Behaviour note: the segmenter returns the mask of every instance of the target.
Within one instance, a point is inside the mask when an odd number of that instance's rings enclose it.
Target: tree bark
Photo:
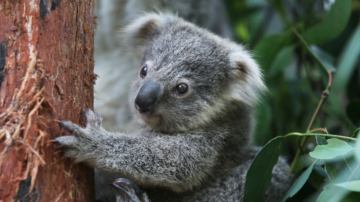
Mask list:
[[[15,201],[94,201],[93,169],[81,164],[75,164],[69,159],[62,157],[58,147],[48,142],[58,136],[68,135],[54,120],[69,120],[76,123],[82,122],[82,111],[89,108],[93,109],[93,85],[96,77],[93,71],[93,53],[94,27],[93,0],[0,0],[0,80],[1,84],[0,101],[0,202]]]

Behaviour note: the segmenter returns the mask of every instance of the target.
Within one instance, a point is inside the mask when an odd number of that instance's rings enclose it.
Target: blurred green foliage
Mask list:
[[[312,118],[329,80],[328,71],[332,72],[332,78],[330,94],[318,114],[311,129],[318,128],[326,128],[327,133],[348,136],[354,136],[355,129],[360,127],[360,0],[225,0],[234,29],[238,41],[249,47],[253,52],[254,56],[262,68],[269,91],[256,107],[256,117],[257,123],[254,144],[263,146],[273,138],[295,132],[306,133]],[[335,185],[335,179],[342,179],[345,171],[350,169],[353,174],[360,170],[358,161],[353,157],[345,157],[339,160],[331,162],[320,161],[314,164],[315,160],[308,155],[318,143],[314,137],[309,137],[303,147],[300,158],[296,162],[293,171],[297,177],[311,165],[315,169],[306,173],[307,177],[300,180],[300,192],[286,201],[315,201],[319,198],[319,201],[331,198],[332,190],[345,190],[356,183]],[[291,165],[299,146],[298,136],[284,139],[281,154],[288,158]],[[345,191],[332,199],[345,201],[360,201],[358,192],[350,193]],[[325,185],[327,190],[318,198]],[[306,41],[305,45],[295,33]]]

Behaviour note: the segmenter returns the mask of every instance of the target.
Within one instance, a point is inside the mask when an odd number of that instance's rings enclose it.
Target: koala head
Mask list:
[[[130,103],[135,113],[139,118],[140,122],[151,127],[154,131],[169,132],[183,132],[206,126],[218,116],[230,112],[232,105],[244,104],[251,106],[257,100],[259,92],[266,89],[262,79],[262,75],[258,66],[249,53],[244,47],[222,38],[183,20],[175,16],[167,14],[151,14],[143,15],[124,30],[125,41],[133,50],[141,65],[138,69],[137,76],[133,86]]]

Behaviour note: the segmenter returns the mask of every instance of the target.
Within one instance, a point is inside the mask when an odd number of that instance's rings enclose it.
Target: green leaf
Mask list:
[[[359,129],[358,129],[354,132],[358,134],[356,144],[354,151],[355,155],[355,158],[358,159],[356,160],[360,162],[360,133]]]
[[[283,0],[269,0],[269,1],[272,5],[273,6],[274,6],[280,17],[285,24],[290,24],[290,23],[287,18],[286,16],[287,14],[284,4]]]
[[[244,21],[239,21],[235,26],[235,30],[237,35],[240,39],[242,41],[245,43],[249,42],[250,36],[249,32]]]
[[[326,162],[324,163],[325,169],[326,174],[327,172],[328,179],[332,180],[336,179],[336,177],[339,171],[338,167],[343,166],[341,165],[342,161],[341,163],[335,162]]]
[[[328,142],[330,144],[326,145],[317,145],[314,150],[314,151],[309,153],[311,157],[318,159],[332,159],[338,156],[344,155],[349,152],[353,150],[353,147],[352,147],[347,143],[344,141],[337,139],[329,139]]]
[[[356,65],[355,65],[359,58],[360,52],[360,24],[356,29],[356,30],[350,39],[347,43],[340,57],[338,65],[337,72],[334,76],[333,85],[333,93],[336,93],[341,92],[339,93],[345,92],[345,89],[349,81],[352,74],[356,67]]]
[[[268,142],[260,151],[256,156],[252,162],[247,172],[246,177],[244,192],[243,202],[258,202],[265,201],[263,197],[270,183],[272,176],[272,172],[273,168],[277,162],[279,157],[281,144],[283,141],[284,137],[280,136],[273,139]]]
[[[273,137],[270,129],[271,122],[273,121],[273,114],[271,109],[271,105],[269,104],[268,100],[264,99],[264,101],[257,103],[255,107],[255,114],[256,120],[261,120],[261,127],[256,127],[255,137],[254,138],[255,144],[260,145],[264,145]]]
[[[270,66],[275,58],[278,52],[284,45],[289,40],[287,34],[279,34],[277,35],[271,35],[263,38],[256,46],[254,50],[254,55],[256,59],[264,70],[269,70]]]
[[[343,109],[342,105],[339,99],[339,95],[335,95],[337,94],[331,90],[329,97],[323,108],[326,113],[335,118],[344,126],[350,131],[354,131],[356,128],[356,127],[348,117]]]
[[[330,186],[325,187],[324,191],[322,192],[317,200],[317,202],[337,202],[341,201],[341,199],[349,193],[349,191],[345,189],[337,187],[333,185],[328,185]]]
[[[287,198],[292,197],[302,188],[308,179],[315,165],[319,160],[315,160],[299,177],[293,184],[292,186],[286,194],[282,201],[282,202],[286,201]]]
[[[319,165],[315,166],[313,170],[319,175],[326,178],[328,177],[328,175],[326,171],[323,166],[324,165],[325,165],[324,163],[323,165]],[[320,162],[319,164],[321,164]]]
[[[274,60],[270,68],[269,73],[270,77],[272,77],[282,71],[289,66],[290,66],[293,61],[293,55],[294,47],[292,46],[286,46],[279,51]]]
[[[353,132],[353,136],[352,137],[356,136],[359,137],[360,135],[360,128],[359,128],[355,129],[355,131]]]
[[[351,0],[337,0],[332,7],[329,12],[325,19],[319,24],[307,30],[303,36],[307,43],[312,44],[321,44],[330,40],[334,38],[340,34],[345,27],[347,23],[350,16],[352,3]]]
[[[339,162],[333,163],[333,167],[338,167],[336,172],[333,174],[335,174],[331,180],[335,184],[331,184],[325,187],[324,190],[319,197],[317,201],[320,202],[335,202],[342,201],[341,199],[345,197],[350,191],[350,190],[337,186],[333,185],[352,181],[359,180],[360,172],[360,162],[356,161],[351,161],[348,163],[344,162],[342,166],[340,167],[338,166]]]
[[[319,135],[316,135],[316,139],[317,145],[327,145],[328,143],[326,139],[326,138],[323,137]]]
[[[324,166],[325,164],[325,170],[329,179],[333,181],[337,180],[336,181],[337,183],[344,182],[340,180],[345,180],[345,181],[351,176],[353,168],[354,170],[355,168],[353,164],[354,163],[348,163],[351,162],[344,157],[342,158],[337,159],[337,161],[325,161]],[[342,179],[339,178],[339,174],[341,173],[342,177]],[[354,175],[355,179],[357,176],[358,175]],[[351,180],[353,177],[350,178]]]
[[[310,48],[314,53],[321,61],[327,69],[328,70],[331,72],[335,72],[336,70],[333,64],[334,60],[334,58],[328,53],[317,46],[313,45]]]
[[[335,184],[335,186],[341,187],[348,190],[358,192],[360,192],[360,180],[356,180],[356,181],[345,182],[343,183]]]

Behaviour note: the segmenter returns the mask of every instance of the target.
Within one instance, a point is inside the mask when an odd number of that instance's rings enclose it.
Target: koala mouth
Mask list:
[[[135,102],[134,104],[135,108],[141,116],[141,118],[145,120],[156,119],[160,118],[160,115],[155,113],[154,110],[155,109],[143,108],[139,107],[139,105]]]
[[[139,113],[141,117],[142,120],[148,125],[154,127],[158,125],[160,121],[161,115],[157,114],[153,114],[149,115],[143,113]]]
[[[159,114],[155,114],[149,115],[142,113],[140,113],[141,117],[146,118],[144,119],[149,119],[160,118],[160,115]]]

